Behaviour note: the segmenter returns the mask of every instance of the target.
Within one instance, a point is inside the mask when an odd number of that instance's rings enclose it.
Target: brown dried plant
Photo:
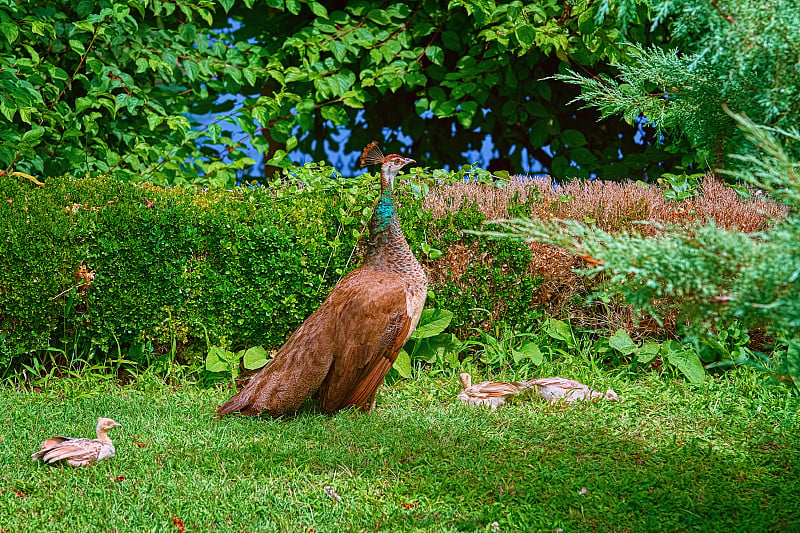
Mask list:
[[[423,207],[437,219],[467,207],[475,206],[486,218],[487,222],[512,217],[509,208],[515,206],[514,215],[524,214],[534,219],[571,219],[597,226],[610,233],[631,232],[653,235],[666,231],[669,225],[688,226],[713,220],[720,227],[751,233],[763,230],[787,215],[787,208],[752,190],[749,199],[744,199],[714,176],[708,175],[701,181],[698,195],[679,202],[666,199],[660,187],[637,182],[575,181],[560,186],[549,178],[518,177],[502,188],[473,182],[456,183],[435,188],[425,197]],[[586,302],[585,298],[578,298],[579,304],[573,303],[578,295],[586,296],[599,286],[600,279],[591,280],[576,273],[576,269],[591,266],[592,258],[575,256],[560,248],[542,243],[526,243],[534,254],[528,269],[530,276],[541,276],[541,282],[533,295],[532,306],[544,308],[552,316],[569,316],[576,324],[612,331],[622,327],[635,336],[647,334],[663,334],[675,330],[677,313],[669,311],[669,302],[656,302],[664,311],[664,324],[660,326],[648,317],[638,316],[630,306],[620,303]],[[448,281],[461,285],[468,291],[469,280],[461,279],[468,264],[492,260],[478,253],[478,246],[455,244],[440,259],[427,265],[432,285]]]

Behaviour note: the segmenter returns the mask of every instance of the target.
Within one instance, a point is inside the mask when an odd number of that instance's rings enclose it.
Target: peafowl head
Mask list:
[[[368,144],[362,153],[360,160],[362,166],[377,164],[381,164],[381,171],[382,189],[392,191],[393,189],[394,181],[398,174],[399,170],[410,163],[415,163],[413,159],[404,157],[398,154],[391,154],[385,157],[377,145],[377,141]]]

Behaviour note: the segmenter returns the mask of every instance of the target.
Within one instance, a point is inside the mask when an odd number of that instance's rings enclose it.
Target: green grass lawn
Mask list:
[[[214,408],[231,394],[230,388],[203,388],[188,384],[174,388],[140,382],[128,387],[73,379],[54,380],[37,393],[9,387],[0,389],[0,528],[4,531],[178,531],[172,517],[181,519],[187,531],[562,531],[799,531],[800,523],[800,463],[797,400],[784,388],[762,386],[749,370],[741,369],[697,387],[653,375],[608,382],[625,401],[554,407],[537,400],[518,400],[494,412],[455,403],[456,379],[436,380],[423,376],[382,388],[377,411],[371,414],[348,411],[329,416],[309,409],[295,417],[278,420],[236,417],[214,420]],[[41,440],[52,435],[92,436],[97,416],[111,416],[125,427],[112,430],[118,456],[92,467],[77,469],[42,465],[29,460]]]

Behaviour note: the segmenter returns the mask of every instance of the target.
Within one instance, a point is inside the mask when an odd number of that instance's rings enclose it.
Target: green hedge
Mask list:
[[[321,302],[340,277],[360,263],[358,244],[378,191],[375,176],[343,178],[324,166],[310,165],[297,170],[292,180],[265,187],[241,187],[231,191],[157,187],[119,181],[109,177],[75,179],[50,177],[42,189],[18,176],[0,176],[0,371],[47,347],[89,350],[101,357],[116,357],[117,351],[136,353],[148,342],[159,348],[174,344],[186,360],[204,353],[208,344],[226,343],[234,348],[258,345],[277,347]],[[454,311],[453,331],[461,332],[486,323],[487,315],[474,308],[495,310],[491,320],[524,321],[538,313],[529,307],[536,282],[526,274],[530,252],[522,243],[479,241],[460,230],[479,228],[485,217],[470,206],[436,221],[423,210],[420,187],[408,184],[398,192],[404,229],[414,252],[428,269],[448,273],[446,249],[456,243],[477,247],[491,259],[467,266],[457,279],[445,275],[431,287],[429,305]],[[82,264],[95,273],[88,289],[76,274]],[[426,242],[426,235],[445,235],[443,242]]]

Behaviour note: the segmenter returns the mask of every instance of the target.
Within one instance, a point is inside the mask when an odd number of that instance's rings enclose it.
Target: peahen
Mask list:
[[[384,157],[374,141],[362,152],[361,165],[381,164],[381,194],[368,225],[370,235],[363,263],[337,283],[321,306],[292,334],[270,362],[247,382],[243,389],[218,408],[217,413],[222,416],[239,411],[245,415],[255,415],[266,411],[274,416],[295,412],[308,396],[316,399],[323,411],[332,412],[352,405],[368,410],[374,408],[376,393],[404,344],[417,326],[427,294],[427,277],[409,247],[401,228],[392,188],[399,170],[415,160],[393,154]]]

